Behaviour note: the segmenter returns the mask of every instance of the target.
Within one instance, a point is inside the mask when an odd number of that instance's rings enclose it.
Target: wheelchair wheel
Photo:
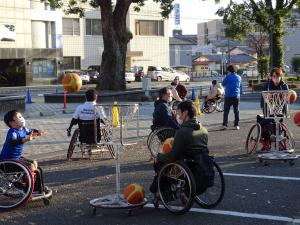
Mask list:
[[[286,125],[287,124],[281,123],[282,135],[287,139],[284,141],[280,142],[280,146],[279,147],[283,149],[281,150],[290,150],[295,149],[295,140],[292,133],[290,131]]]
[[[73,154],[74,150],[76,146],[76,143],[78,139],[79,135],[79,129],[76,129],[73,134],[70,142],[67,154],[67,159],[70,160]]]
[[[149,145],[148,147],[151,154],[154,159],[158,153],[161,152],[163,143],[167,138],[174,137],[175,135],[176,130],[175,130],[171,128],[162,128],[155,131],[154,132],[151,137],[149,141]]]
[[[216,109],[216,105],[215,101],[211,101],[209,100],[205,106],[205,101],[202,105],[202,112],[207,113],[211,113],[215,111]]]
[[[221,169],[215,161],[213,165],[213,166],[215,174],[214,179],[214,184],[212,187],[208,187],[205,192],[199,195],[195,196],[195,200],[198,205],[203,208],[209,209],[213,208],[219,204],[222,200],[224,196],[225,190],[225,182],[223,174]]]
[[[177,110],[178,105],[180,102],[181,101],[174,100],[170,103],[172,110]]]
[[[224,110],[224,99],[222,98],[220,99],[218,99],[216,103],[216,111],[221,112],[225,111]]]
[[[260,142],[261,136],[261,127],[259,123],[257,123],[251,127],[246,140],[246,143],[245,148],[248,155],[255,153]]]
[[[14,209],[23,205],[30,199],[34,187],[32,175],[28,167],[24,165],[20,162],[12,160],[4,160],[0,162],[0,209],[5,210]]]
[[[193,203],[195,195],[195,184],[194,177],[191,171],[188,166],[181,162],[174,162],[176,163],[171,163],[164,166],[160,171],[158,177],[158,192],[161,200],[166,209],[172,213],[177,214],[183,214],[187,212],[191,207]]]
[[[154,130],[150,132],[147,138],[147,146],[149,150],[150,148],[150,141],[152,137],[152,135],[158,130]]]

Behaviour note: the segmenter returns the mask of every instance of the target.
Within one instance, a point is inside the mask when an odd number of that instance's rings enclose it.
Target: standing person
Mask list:
[[[173,98],[175,100],[179,102],[183,101],[182,100],[179,96],[177,91],[176,88],[177,84],[173,81],[172,83],[171,81],[171,85],[170,88],[172,92]]]
[[[225,88],[224,110],[223,119],[223,129],[227,129],[228,123],[228,116],[230,109],[231,106],[233,106],[234,114],[235,117],[234,124],[235,129],[238,130],[240,129],[239,124],[239,108],[240,96],[242,93],[242,81],[241,77],[237,74],[236,73],[236,69],[233,65],[229,65],[227,68],[227,74],[223,81],[222,80],[222,84]]]
[[[183,100],[185,99],[188,93],[187,89],[186,88],[183,84],[180,83],[178,78],[176,78],[175,77],[174,82],[176,86],[175,89],[177,90],[179,97]]]
[[[167,87],[165,87],[159,90],[159,98],[154,104],[153,120],[153,124],[151,129],[153,130],[160,127],[170,127],[174,129],[179,129],[179,124],[175,121],[170,105],[168,104],[172,101],[173,97],[171,89]]]

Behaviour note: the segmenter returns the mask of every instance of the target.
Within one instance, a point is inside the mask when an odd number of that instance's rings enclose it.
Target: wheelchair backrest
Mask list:
[[[79,141],[82,143],[91,144],[95,144],[101,140],[100,123],[100,119],[95,120],[79,120],[78,124],[79,126]],[[96,134],[96,139],[95,137]]]

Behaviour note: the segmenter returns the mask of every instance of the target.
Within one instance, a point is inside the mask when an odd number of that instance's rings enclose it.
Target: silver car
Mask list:
[[[176,78],[180,80],[178,81],[184,81],[188,82],[190,79],[190,77],[186,74],[180,71],[177,71],[173,69],[165,67],[161,67],[149,66],[148,69],[147,76],[149,76],[152,80],[161,81],[172,81]]]

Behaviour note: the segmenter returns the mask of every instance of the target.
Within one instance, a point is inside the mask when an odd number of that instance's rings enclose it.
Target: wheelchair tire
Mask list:
[[[216,111],[219,112],[223,112],[224,110],[224,99],[223,98],[218,100],[217,99],[216,107]]]
[[[288,128],[286,124],[282,123],[281,122],[282,133],[283,131],[283,136],[287,138],[288,142],[288,150],[293,149],[295,149],[295,140],[293,135]]]
[[[224,196],[225,190],[225,181],[223,173],[221,169],[215,161],[214,160],[213,166],[215,174],[214,180],[214,184],[212,187],[208,187],[204,193],[195,196],[195,200],[198,205],[203,208],[209,209],[213,208],[219,204],[222,200]]]
[[[166,165],[162,167],[159,173],[157,182],[158,186],[158,193],[163,204],[166,209],[172,213],[177,214],[183,214],[189,211],[189,210],[193,204],[196,190],[194,177],[191,171],[188,166],[183,163],[178,161],[178,162],[166,164]]]
[[[156,130],[155,130],[151,136],[150,141],[149,139],[149,144],[148,148],[153,158],[156,158],[157,154],[161,152],[162,150],[162,146],[164,142],[167,138],[174,137],[176,132],[177,131],[171,128],[161,128]]]
[[[70,143],[68,149],[67,155],[67,159],[70,160],[73,154],[74,150],[76,146],[76,142],[78,141],[79,133],[79,129],[77,128],[78,129],[74,130]]]
[[[210,113],[214,112],[216,110],[216,106],[215,102],[209,101],[208,102],[206,107],[205,105],[205,101],[202,105],[202,112],[207,113],[207,114]]]
[[[258,145],[259,145],[261,137],[261,127],[259,123],[256,123],[251,127],[247,137],[245,146],[246,152],[246,153],[250,155],[256,153]]]
[[[34,187],[34,183],[31,172],[27,166],[22,163],[18,161],[12,160],[2,160],[0,163],[0,210],[9,210],[17,208],[23,206],[31,197]]]

